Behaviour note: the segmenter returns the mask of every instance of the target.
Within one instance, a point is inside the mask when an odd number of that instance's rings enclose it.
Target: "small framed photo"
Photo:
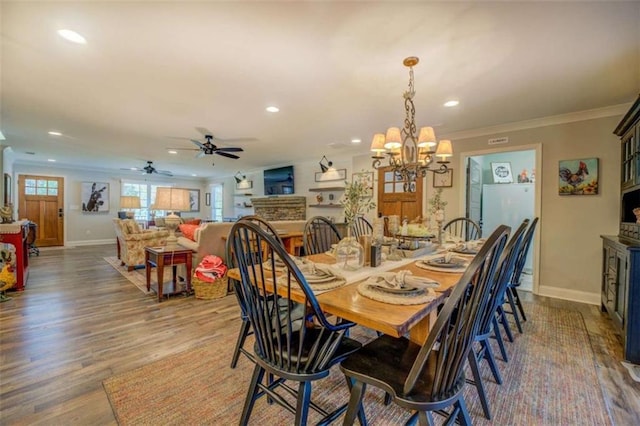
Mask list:
[[[340,180],[345,181],[347,173],[346,169],[333,169],[326,172],[315,172],[315,181],[317,182],[336,181]]]
[[[433,179],[433,187],[436,188],[452,187],[453,171],[452,169],[448,169],[443,173],[435,173]]]
[[[598,167],[599,163],[598,158],[587,158],[589,159],[565,160],[559,161],[559,184],[558,188],[560,196],[573,195],[598,195],[599,172]]]
[[[513,176],[510,162],[492,162],[491,167],[493,179],[493,183],[513,183]]]

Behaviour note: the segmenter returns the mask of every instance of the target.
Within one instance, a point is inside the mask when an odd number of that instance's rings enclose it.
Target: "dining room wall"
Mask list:
[[[487,140],[499,137],[508,137],[508,146],[541,145],[541,169],[536,171],[536,179],[541,179],[540,223],[539,280],[538,294],[596,304],[600,302],[602,244],[600,234],[616,235],[618,231],[620,174],[619,149],[619,140],[612,132],[622,115],[617,115],[491,134],[454,140],[455,155],[452,162],[457,180],[452,188],[446,192],[445,197],[449,203],[448,210],[463,217],[465,209],[464,199],[459,193],[465,189],[460,181],[464,179],[461,160],[466,153],[492,149]],[[558,192],[559,178],[559,161],[579,158],[599,158],[599,186],[597,195],[560,196]]]

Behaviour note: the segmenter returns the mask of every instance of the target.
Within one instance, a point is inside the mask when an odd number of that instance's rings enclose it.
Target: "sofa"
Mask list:
[[[167,238],[169,234],[169,230],[142,230],[134,219],[119,219],[115,218],[113,221],[117,239],[117,253],[122,265],[126,265],[129,271],[133,270],[135,266],[144,265],[145,257],[145,247],[150,247],[165,246]]]
[[[189,225],[180,225],[182,235],[178,237],[178,244],[191,249],[196,253],[193,259],[193,263],[194,267],[198,265],[204,256],[211,254],[219,256],[226,262],[225,253],[226,237],[234,223],[230,222],[208,222],[194,228],[189,228]],[[284,221],[274,221],[270,222],[277,231],[281,230],[285,233],[292,232],[303,232],[306,220],[286,220]]]

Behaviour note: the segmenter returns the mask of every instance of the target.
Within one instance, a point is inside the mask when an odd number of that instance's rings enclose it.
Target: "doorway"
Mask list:
[[[25,175],[21,175],[18,180],[19,186],[17,197],[19,207],[18,212],[19,217],[28,219],[36,224],[36,235],[35,242],[40,247],[64,246],[64,228],[63,224],[64,218],[64,178],[60,177]]]
[[[510,225],[513,231],[527,218],[540,217],[540,183],[535,171],[540,170],[541,152],[540,144],[519,147],[508,147],[462,154],[462,160],[466,170],[464,197],[463,203],[466,216],[479,223],[484,237],[488,236],[500,224]],[[536,293],[538,288],[539,230],[529,252],[522,277],[521,289]]]

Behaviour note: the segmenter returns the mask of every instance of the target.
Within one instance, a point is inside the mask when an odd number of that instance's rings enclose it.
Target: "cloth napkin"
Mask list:
[[[366,281],[371,284],[386,286],[389,288],[396,288],[401,289],[407,287],[429,287],[434,288],[439,287],[439,283],[427,278],[413,276],[411,271],[406,270],[395,272],[386,272],[373,275]]]

